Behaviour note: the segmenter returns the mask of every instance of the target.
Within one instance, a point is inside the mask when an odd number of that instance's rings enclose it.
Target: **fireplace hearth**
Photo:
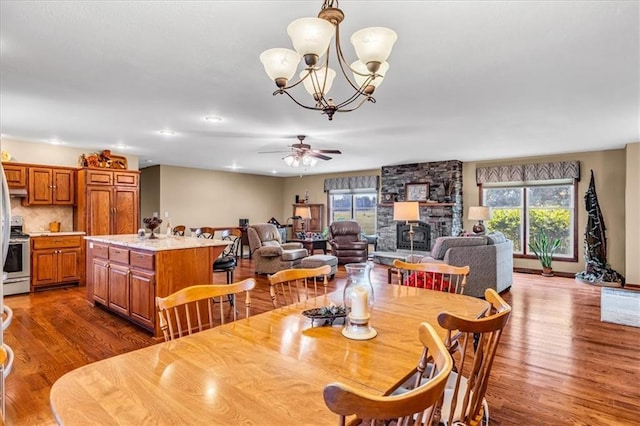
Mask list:
[[[430,225],[424,222],[415,222],[413,226],[414,235],[413,240],[413,249],[417,251],[430,251],[431,229]],[[396,237],[397,238],[396,245],[397,249],[411,249],[411,242],[409,233],[410,231],[410,224],[397,224]]]

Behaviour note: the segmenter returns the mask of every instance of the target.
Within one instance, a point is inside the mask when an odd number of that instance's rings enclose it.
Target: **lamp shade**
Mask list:
[[[365,64],[372,62],[377,62],[381,63],[386,61],[390,54],[394,44],[397,39],[397,35],[393,30],[382,27],[372,27],[359,30],[354,33],[351,38],[351,42],[355,48],[356,54],[360,60]]]
[[[287,32],[291,39],[295,50],[302,56],[312,54],[321,57],[328,49],[331,39],[335,32],[335,26],[326,20],[312,17],[308,17],[295,20],[287,27]]]
[[[395,202],[394,204],[393,221],[417,221],[420,219],[419,210],[419,202]]]
[[[283,78],[289,80],[293,77],[300,61],[300,55],[296,52],[290,49],[280,48],[273,48],[265,51],[260,55],[260,59],[268,76],[273,80],[280,78]]]
[[[326,95],[331,88],[334,80],[336,76],[336,72],[330,68],[323,68],[316,71],[303,80],[303,84],[307,92],[312,96],[318,93]],[[303,71],[298,75],[302,80],[308,73],[308,71]],[[325,83],[325,69],[327,76]]]
[[[310,208],[308,207],[295,207],[294,216],[300,216],[301,219],[310,219],[311,217]]]
[[[362,86],[365,82],[369,76],[364,76],[359,74],[371,74],[368,70],[365,64],[358,60],[351,64],[351,68],[358,73],[353,73],[355,81],[358,86]],[[380,69],[375,73],[381,76],[377,77],[368,84],[377,88],[382,82],[389,68],[389,62],[383,62],[380,66]]]
[[[489,220],[491,217],[490,211],[489,207],[479,206],[475,206],[477,207],[471,207],[469,208],[468,219],[471,220]]]

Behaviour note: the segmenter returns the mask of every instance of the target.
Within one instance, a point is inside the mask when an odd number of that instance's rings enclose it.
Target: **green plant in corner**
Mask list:
[[[541,263],[543,269],[542,276],[553,276],[552,267],[552,259],[554,254],[560,246],[561,240],[557,238],[550,241],[542,228],[537,235],[532,238],[532,240],[528,245],[530,250],[534,253]]]

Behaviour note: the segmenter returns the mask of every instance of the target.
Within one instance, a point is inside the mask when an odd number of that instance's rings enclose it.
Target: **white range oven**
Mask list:
[[[3,295],[9,295],[27,293],[30,291],[30,244],[29,235],[23,232],[23,221],[21,216],[12,216],[11,223],[8,250],[5,262],[3,268],[3,272],[7,274],[3,284]]]

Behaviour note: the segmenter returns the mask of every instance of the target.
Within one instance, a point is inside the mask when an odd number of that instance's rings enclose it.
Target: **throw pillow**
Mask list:
[[[503,243],[507,241],[506,237],[502,232],[498,231],[494,231],[486,236],[488,241],[487,242],[488,245],[493,245]]]

